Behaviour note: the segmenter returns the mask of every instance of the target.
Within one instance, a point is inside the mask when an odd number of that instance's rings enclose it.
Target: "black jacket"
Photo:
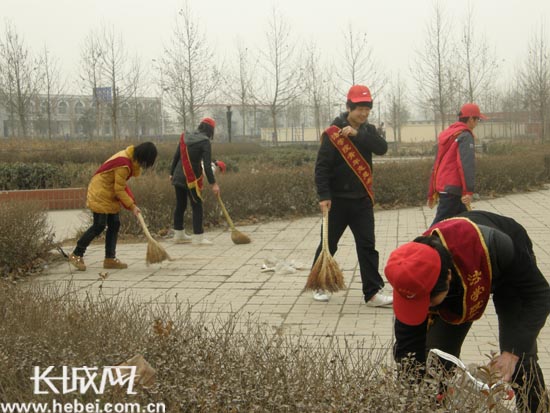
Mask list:
[[[524,228],[513,219],[485,211],[475,210],[458,215],[469,219],[478,225],[489,252],[493,274],[491,289],[496,312],[499,320],[499,341],[501,351],[507,351],[520,356],[532,353],[536,347],[536,339],[545,322],[550,311],[550,286],[537,266],[530,239]],[[397,361],[412,352],[420,363],[425,361],[426,347],[427,321],[418,326],[408,326],[395,319],[395,329],[396,341],[394,350]],[[454,305],[460,306],[463,301],[463,290],[453,282],[445,302],[447,307]]]
[[[338,198],[358,199],[369,195],[363,185],[325,133],[321,135],[321,145],[318,152],[315,169],[315,180],[318,196],[320,201]],[[361,154],[369,164],[372,172],[372,154],[383,155],[386,153],[388,148],[387,143],[378,133],[374,125],[364,123],[359,127],[357,136],[349,137]],[[333,120],[332,125],[342,128],[349,125],[347,118],[348,113],[346,112]]]
[[[204,168],[207,180],[211,185],[215,183],[215,177],[211,167],[210,168],[212,157],[210,139],[203,133],[197,131],[186,135],[185,136],[185,141],[194,173],[197,178],[201,176],[203,172],[202,162],[203,164],[209,166]],[[179,142],[172,160],[170,171],[170,175],[172,175],[172,184],[176,186],[186,187],[186,181],[181,162],[180,147]]]

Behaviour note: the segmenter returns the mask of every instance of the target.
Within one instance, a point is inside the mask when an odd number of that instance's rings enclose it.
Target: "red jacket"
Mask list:
[[[439,193],[448,193],[460,196],[473,194],[474,188],[475,164],[475,156],[474,137],[473,133],[464,122],[456,122],[439,134],[438,141],[438,150],[431,174],[428,195],[428,199],[436,199]]]

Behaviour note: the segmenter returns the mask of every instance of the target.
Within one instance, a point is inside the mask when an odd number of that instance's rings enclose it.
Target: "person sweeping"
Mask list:
[[[89,244],[107,228],[105,240],[105,256],[103,268],[108,269],[124,269],[128,266],[116,257],[116,247],[120,224],[119,213],[122,205],[138,217],[141,211],[135,202],[134,197],[127,185],[127,181],[132,177],[138,177],[144,169],[152,168],[157,156],[157,148],[152,142],[145,142],[136,146],[132,145],[114,155],[101,165],[92,178],[88,187],[87,196],[87,207],[93,212],[93,223],[78,240],[75,248],[69,257],[69,262],[80,271],[85,271],[86,267],[83,257]]]
[[[203,200],[202,193],[205,174],[213,192],[217,197],[220,193],[220,189],[216,181],[212,168],[202,166],[211,165],[212,159],[211,141],[213,137],[216,124],[214,120],[208,117],[202,119],[196,131],[186,135],[182,133],[174,155],[170,171],[170,179],[175,189],[176,203],[173,219],[173,226],[175,234],[174,241],[178,243],[191,242],[195,245],[212,245],[212,241],[204,238],[203,217]],[[193,237],[188,236],[184,230],[184,216],[187,206],[188,197],[191,203],[193,219]],[[218,160],[216,166],[223,170],[225,169],[225,164]]]

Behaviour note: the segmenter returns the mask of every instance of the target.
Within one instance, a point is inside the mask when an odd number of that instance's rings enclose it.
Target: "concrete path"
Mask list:
[[[117,254],[120,259],[130,265],[127,270],[111,270],[103,282],[98,275],[102,271],[103,245],[93,244],[84,258],[88,268],[86,272],[77,272],[66,263],[52,266],[45,275],[37,278],[38,283],[68,283],[81,294],[123,297],[129,296],[148,301],[163,303],[170,307],[189,304],[192,314],[214,319],[238,312],[267,324],[277,333],[294,335],[300,333],[307,339],[333,345],[347,341],[350,346],[388,350],[393,340],[393,313],[391,309],[374,309],[366,306],[362,299],[361,284],[353,238],[349,230],[345,233],[335,257],[345,275],[347,290],[334,294],[328,303],[314,302],[311,292],[302,292],[309,270],[305,269],[289,274],[278,272],[262,272],[261,266],[266,258],[279,259],[309,268],[319,240],[321,216],[288,221],[269,222],[238,228],[251,237],[253,243],[246,245],[233,245],[229,232],[220,230],[207,233],[208,238],[214,241],[214,246],[197,247],[189,244],[177,245],[168,240],[161,242],[174,261],[149,266],[145,264],[146,244],[119,244]],[[473,208],[491,211],[512,217],[526,227],[533,241],[539,265],[546,276],[550,276],[550,189],[476,202]],[[389,253],[400,244],[411,240],[426,229],[433,219],[434,211],[427,208],[409,208],[375,212],[377,244],[382,272]],[[462,358],[466,363],[487,361],[485,354],[498,350],[498,336],[497,319],[491,301],[484,316],[474,324],[463,348]],[[49,216],[58,234],[67,234],[76,229],[82,220],[82,211],[60,211]],[[539,355],[546,378],[550,383],[550,328],[547,323],[539,337]],[[392,288],[387,282],[385,290],[390,293]]]

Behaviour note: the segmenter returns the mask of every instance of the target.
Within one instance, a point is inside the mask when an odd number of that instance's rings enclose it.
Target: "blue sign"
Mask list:
[[[109,103],[112,102],[112,91],[111,87],[101,87],[97,88],[94,88],[94,96],[97,101],[101,102],[105,102]]]

